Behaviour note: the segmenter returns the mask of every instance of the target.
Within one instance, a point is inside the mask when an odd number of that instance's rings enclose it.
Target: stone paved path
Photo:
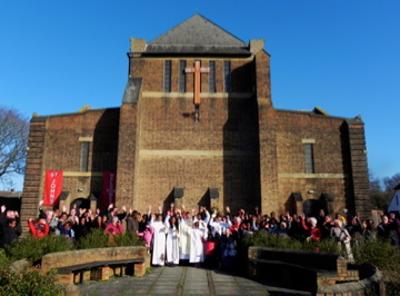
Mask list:
[[[243,278],[222,273],[217,271],[183,266],[175,267],[152,268],[152,272],[142,278],[129,277],[115,278],[107,282],[92,282],[86,283],[80,286],[81,296],[97,295],[101,296],[122,295],[213,295],[226,295],[233,296],[238,295],[242,296],[251,295],[268,295],[266,287],[259,283]]]

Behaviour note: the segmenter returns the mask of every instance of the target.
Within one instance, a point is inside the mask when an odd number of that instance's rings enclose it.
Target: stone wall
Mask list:
[[[365,295],[374,295],[381,296],[385,295],[385,289],[381,272],[373,266],[368,264],[358,265],[349,265],[345,259],[337,255],[319,253],[297,250],[288,250],[259,247],[250,247],[248,251],[249,276],[278,289],[283,288],[292,294],[296,292],[308,292],[313,295],[324,296],[331,296],[335,295],[346,296],[356,295],[360,296]]]
[[[123,260],[139,258],[143,258],[145,259],[143,267],[143,275],[147,267],[150,267],[150,260],[148,252],[146,248],[141,246],[117,247],[101,248],[69,251],[53,253],[48,254],[42,257],[41,272],[48,273],[51,269],[55,269],[64,267],[73,266],[79,264],[85,264],[95,262],[99,262],[117,260]]]

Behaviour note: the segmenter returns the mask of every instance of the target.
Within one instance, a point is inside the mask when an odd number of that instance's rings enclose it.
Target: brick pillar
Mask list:
[[[360,118],[346,121],[348,128],[349,153],[350,155],[352,187],[353,190],[354,204],[353,204],[355,212],[360,214],[364,218],[371,217],[371,203],[369,193],[369,182],[367,161],[366,140],[365,142],[364,124]]]
[[[28,233],[27,220],[30,218],[36,218],[38,211],[38,204],[42,193],[43,173],[43,163],[45,144],[46,122],[46,117],[32,117],[30,124],[30,130],[28,142],[28,147],[29,147],[26,164],[23,192],[21,200],[21,223],[23,234]]]
[[[120,110],[120,123],[119,128],[118,149],[117,172],[116,197],[116,203],[118,207],[125,205],[129,208],[130,207],[135,208],[134,195],[135,164],[137,148],[137,103],[123,103]]]
[[[255,80],[258,108],[259,134],[260,170],[261,194],[261,207],[262,213],[268,213],[279,209],[277,186],[277,162],[276,139],[276,134],[274,124],[274,117],[275,111],[272,107],[270,80],[270,73],[269,56],[263,49],[254,55],[255,71]]]

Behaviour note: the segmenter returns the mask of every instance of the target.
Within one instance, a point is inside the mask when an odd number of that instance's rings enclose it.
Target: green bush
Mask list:
[[[52,273],[46,276],[42,275],[37,271],[26,271],[20,274],[16,274],[8,269],[0,269],[0,296],[18,296],[22,295],[43,296],[57,296],[62,295],[62,287],[54,283],[54,277]]]
[[[49,253],[65,251],[73,249],[73,244],[68,238],[57,236],[51,235],[40,239],[30,236],[22,239],[15,242],[7,248],[7,255],[13,260],[17,260],[25,258],[33,262],[39,261],[44,255]]]
[[[340,254],[344,255],[344,248],[340,249],[339,246],[338,242],[332,239],[325,239],[318,242],[305,242],[301,245],[303,250],[316,251],[323,253],[334,254]]]
[[[94,230],[84,237],[82,237],[78,243],[78,249],[102,248],[107,247],[131,246],[136,246],[143,245],[142,241],[136,236],[129,233],[127,233],[120,235],[113,236],[105,235],[102,229]]]
[[[353,246],[353,251],[356,263],[369,263],[374,265],[383,270],[393,271],[400,270],[400,248],[393,246],[388,242],[379,240],[372,240],[368,241],[360,241]]]
[[[78,249],[82,249],[99,248],[108,247],[108,238],[101,229],[94,229],[89,233],[85,236],[80,239],[77,245]]]
[[[353,247],[353,251],[356,263],[362,264],[363,263],[369,263],[374,265],[380,269],[383,273],[386,286],[387,295],[400,295],[400,284],[399,280],[400,276],[400,247],[391,245],[389,242],[380,240],[370,240],[366,241],[362,240],[357,242]]]
[[[303,243],[298,240],[292,238],[269,234],[263,231],[260,231],[245,237],[242,242],[244,246],[255,246],[282,249],[302,250],[335,254],[339,254],[340,252],[337,242],[330,240],[325,240],[318,242],[305,242]]]
[[[139,246],[143,245],[143,241],[137,237],[137,236],[130,233],[124,233],[126,234],[116,236],[114,237],[115,245],[118,246]]]
[[[9,262],[9,260],[6,255],[5,250],[0,248],[0,269],[5,267],[8,266]]]

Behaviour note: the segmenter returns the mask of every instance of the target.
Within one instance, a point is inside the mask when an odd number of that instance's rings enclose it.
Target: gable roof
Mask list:
[[[198,14],[197,14],[178,25],[158,38],[149,43],[146,49],[146,54],[221,54],[244,55],[249,55],[250,53],[247,45],[241,40],[206,18]]]

